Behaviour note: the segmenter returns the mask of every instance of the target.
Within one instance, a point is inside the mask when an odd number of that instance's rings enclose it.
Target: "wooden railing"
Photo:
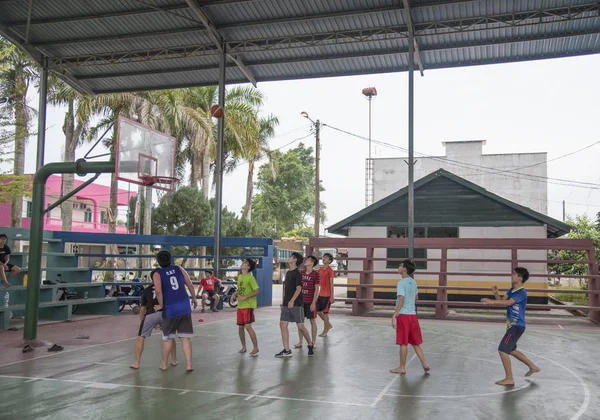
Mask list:
[[[555,309],[587,311],[590,320],[600,324],[600,276],[593,241],[584,239],[542,239],[428,238],[415,238],[415,248],[441,251],[441,258],[418,258],[414,261],[440,262],[439,271],[417,271],[414,276],[417,281],[424,276],[437,276],[438,285],[425,285],[425,289],[436,289],[436,300],[419,300],[417,304],[435,306],[435,317],[441,319],[447,315],[449,307],[473,307],[490,308],[482,303],[462,300],[449,300],[448,290],[468,292],[481,292],[490,293],[490,287],[469,287],[448,285],[448,276],[489,277],[509,277],[511,272],[496,272],[448,271],[448,263],[455,262],[494,263],[510,263],[512,267],[530,264],[583,264],[587,266],[587,274],[578,275],[555,273],[531,273],[530,278],[557,278],[588,279],[588,290],[568,289],[559,289],[561,294],[584,294],[588,296],[588,305],[527,304],[528,309]],[[356,297],[340,299],[352,303],[352,311],[354,315],[360,315],[372,310],[374,304],[394,304],[394,299],[374,299],[374,288],[395,290],[395,285],[375,284],[374,274],[394,274],[394,270],[374,270],[374,263],[378,261],[400,261],[404,258],[388,258],[374,257],[376,249],[408,248],[407,238],[311,238],[306,249],[306,255],[311,255],[316,248],[348,248],[348,257],[339,259],[362,262],[362,269],[350,269],[338,270],[343,274],[358,274],[360,283],[335,286],[356,288]],[[559,250],[584,251],[588,257],[583,260],[523,259],[518,258],[519,250]],[[482,250],[510,250],[511,259],[448,258],[448,251],[465,249]],[[527,292],[550,295],[554,290],[536,288],[532,286]],[[364,250],[365,257],[356,257],[352,256],[355,249]]]

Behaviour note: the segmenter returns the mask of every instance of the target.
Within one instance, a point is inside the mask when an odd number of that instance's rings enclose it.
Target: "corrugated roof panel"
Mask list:
[[[76,0],[46,0],[34,3],[29,42],[74,41],[55,45],[27,45],[38,62],[47,55],[52,70],[69,75],[82,77],[81,86],[98,91],[217,83],[218,50],[205,30],[194,30],[203,26],[184,0],[152,0],[151,7],[137,1],[123,2],[114,0],[86,3]],[[259,0],[215,3],[204,8],[211,20],[222,29],[229,51],[243,60],[258,80],[272,80],[406,70],[407,30],[400,0]],[[600,52],[598,4],[596,0],[483,0],[477,1],[411,0],[411,8],[418,42],[426,69],[595,53]],[[0,25],[26,21],[28,1],[0,2]],[[24,42],[25,25],[10,29],[1,26],[0,33],[16,42]],[[229,61],[227,81],[232,82],[245,80],[240,70]],[[131,83],[131,72],[144,76],[140,82]],[[152,7],[168,8],[157,12]],[[115,77],[104,78],[111,71]]]

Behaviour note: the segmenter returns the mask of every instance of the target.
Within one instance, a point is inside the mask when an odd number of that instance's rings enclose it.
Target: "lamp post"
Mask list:
[[[313,121],[306,112],[301,112],[301,116],[308,119],[313,123],[315,130],[316,143],[315,148],[315,192],[314,229],[314,233],[315,237],[320,237],[320,130],[321,124],[319,120]]]
[[[366,97],[369,103],[369,145],[367,167],[367,184],[365,194],[365,205],[368,206],[372,204],[373,194],[373,163],[372,158],[371,135],[371,103],[373,99],[377,96],[377,91],[375,87],[367,87],[362,90],[362,94]]]

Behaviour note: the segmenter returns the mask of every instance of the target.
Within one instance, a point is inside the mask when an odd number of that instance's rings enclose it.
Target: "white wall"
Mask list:
[[[465,272],[498,273],[505,274],[505,276],[448,276],[449,284],[471,286],[470,282],[484,282],[477,287],[486,287],[495,284],[502,288],[510,286],[510,276],[513,268],[510,262],[491,263],[479,262],[449,262],[448,267],[448,272]],[[546,228],[542,226],[532,226],[528,227],[459,227],[459,238],[546,238]],[[449,258],[511,259],[511,250],[470,250],[449,250],[448,254]],[[351,227],[349,231],[349,238],[387,238],[387,227]],[[375,261],[374,270],[379,271],[388,271],[389,274],[375,274],[374,279],[379,280],[398,280],[399,276],[395,269],[386,269],[386,261]],[[438,281],[438,274],[427,276],[427,272],[440,272],[440,262],[428,262],[427,270],[418,270],[417,280],[424,279]],[[547,258],[547,250],[518,250],[518,258],[522,259],[543,260]],[[533,274],[543,274],[547,273],[546,263],[520,263]],[[532,277],[527,284],[529,288],[546,288],[547,282],[545,277]],[[348,257],[366,257],[366,249],[350,248],[348,252]],[[362,261],[349,261],[349,270],[362,270]],[[441,251],[436,249],[430,249],[427,254],[428,258],[441,258]],[[380,258],[386,258],[386,249],[375,249],[374,256]],[[350,273],[348,277],[354,279],[359,279],[358,273]]]
[[[545,179],[547,175],[547,153],[507,154],[498,154],[486,155],[482,154],[484,141],[474,141],[472,142],[451,142],[445,143],[446,151],[446,158],[454,162],[444,161],[443,157],[433,158],[417,156],[414,168],[415,181],[441,168],[466,179],[486,189],[507,199],[547,215],[547,183]],[[374,159],[374,203],[408,185],[408,167],[405,161],[406,157],[400,158]],[[530,174],[540,178],[525,179],[506,172],[523,166],[531,166],[519,172],[519,176],[523,174]],[[483,167],[488,169],[470,167],[466,165],[459,166],[455,162],[460,162]],[[496,174],[495,168],[501,173]]]

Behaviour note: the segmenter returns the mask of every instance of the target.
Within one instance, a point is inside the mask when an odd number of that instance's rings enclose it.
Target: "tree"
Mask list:
[[[273,153],[278,163],[278,170],[277,177],[273,179],[270,164],[263,164],[259,169],[256,187],[259,192],[254,198],[253,202],[254,210],[254,219],[269,224],[276,233],[278,237],[295,229],[301,229],[307,227],[307,218],[314,215],[315,193],[314,195],[315,167],[313,149],[301,143],[295,148],[290,150],[283,154],[277,151]],[[325,203],[321,202],[321,220],[325,221]],[[325,191],[321,184],[321,191]]]
[[[214,223],[215,199],[207,199],[202,191],[190,186],[182,186],[177,190],[164,196],[152,214],[152,233],[160,235],[193,236],[214,236]],[[247,237],[272,237],[273,233],[265,224],[257,223],[250,223],[225,207],[222,211],[222,236]],[[190,247],[185,249],[179,249],[174,252],[180,252],[185,255],[204,255],[198,247]],[[222,255],[239,255],[240,249],[225,248]],[[213,251],[209,249],[209,254]]]
[[[0,98],[6,98],[4,113],[8,113],[9,118],[14,118],[14,142],[13,181],[13,190],[19,190],[24,181],[25,155],[25,147],[30,134],[30,128],[31,118],[34,112],[28,105],[27,96],[30,84],[36,80],[38,76],[35,67],[34,62],[27,53],[19,49],[5,39],[0,36]],[[21,227],[23,204],[22,197],[15,196],[12,201],[11,227]]]
[[[277,169],[277,162],[275,158],[275,154],[269,150],[268,142],[269,138],[273,137],[275,133],[275,128],[279,123],[278,119],[274,116],[270,115],[259,119],[258,142],[254,142],[248,145],[243,151],[243,155],[248,161],[248,171],[246,191],[246,199],[243,211],[244,219],[251,221],[252,204],[254,184],[254,171],[256,162],[260,161],[264,156],[268,156],[272,176],[275,180]]]
[[[572,239],[592,239],[595,247],[596,260],[600,263],[600,213],[598,213],[596,221],[591,220],[587,215],[581,216],[576,216],[575,218],[567,217],[566,223],[574,228],[564,237]],[[584,275],[588,274],[588,265],[584,263],[580,264],[549,264],[548,267],[549,272],[557,272],[561,274]],[[583,251],[559,250],[561,251],[553,251],[549,253],[548,259],[569,260],[588,260],[587,252]],[[580,282],[582,288],[587,289],[588,285],[587,279]]]
[[[54,76],[49,76],[48,103],[55,105],[61,105],[67,107],[63,123],[62,130],[65,136],[65,140],[63,162],[74,162],[76,149],[85,139],[91,118],[95,115],[96,111],[93,106],[94,101],[92,97],[81,93]],[[73,207],[73,198],[64,201],[61,208],[62,231],[69,231],[72,229]],[[63,196],[74,189],[74,174],[62,174],[62,194]]]

